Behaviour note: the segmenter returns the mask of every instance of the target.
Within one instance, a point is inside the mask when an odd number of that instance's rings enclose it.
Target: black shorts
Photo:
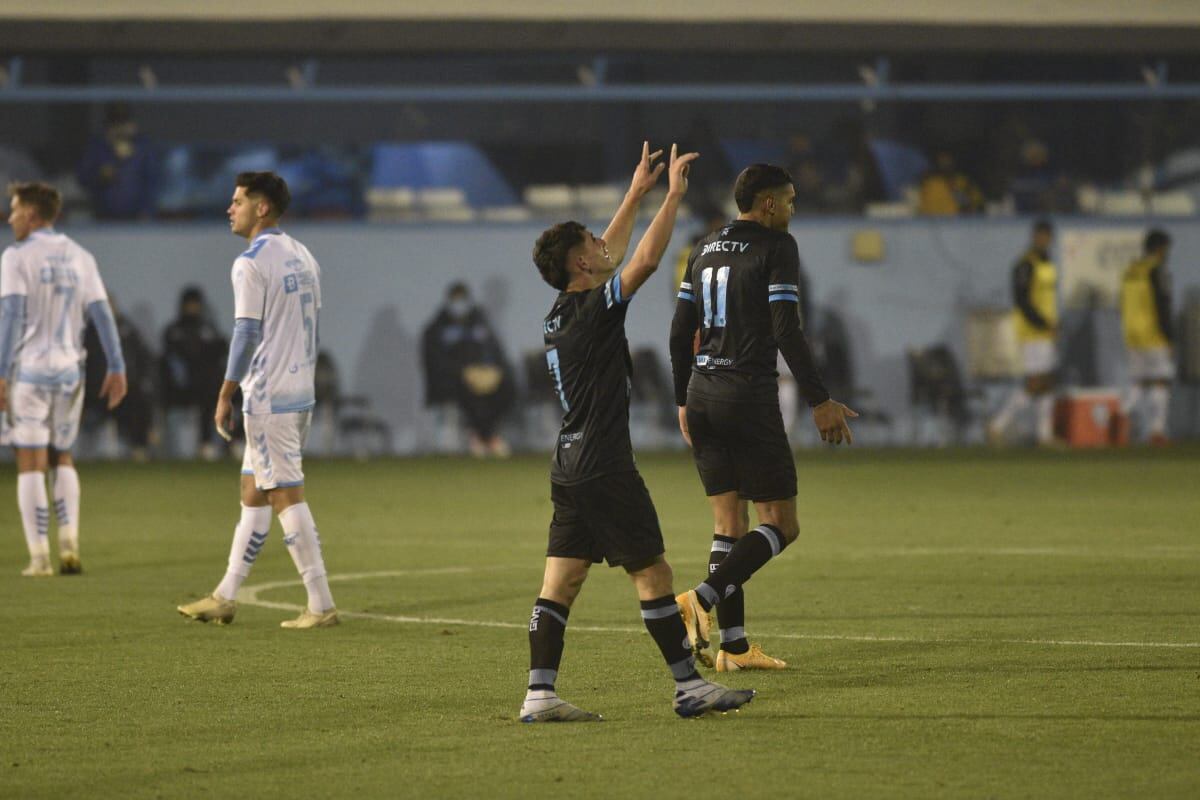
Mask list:
[[[550,484],[554,512],[549,531],[548,557],[577,558],[597,563],[605,559],[611,567],[640,564],[663,554],[665,549],[656,511],[644,482],[636,470],[603,476],[574,485]]]
[[[708,497],[736,490],[740,498],[757,502],[791,499],[797,495],[797,479],[794,461],[778,404],[716,401],[689,395],[687,407],[687,421],[697,468]]]

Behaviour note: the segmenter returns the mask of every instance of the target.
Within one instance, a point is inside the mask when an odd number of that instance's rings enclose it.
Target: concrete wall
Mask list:
[[[414,444],[422,390],[417,351],[421,329],[439,305],[448,282],[468,281],[508,345],[511,357],[541,348],[540,321],[554,298],[531,264],[529,251],[543,224],[502,225],[399,225],[317,224],[289,226],[288,231],[306,243],[323,266],[325,306],[321,319],[322,345],[334,355],[347,390],[367,395],[396,430],[398,447],[406,449]],[[907,420],[908,388],[906,349],[948,343],[963,361],[963,325],[969,307],[1008,305],[1010,266],[1027,242],[1028,220],[866,223],[862,220],[828,220],[793,224],[818,313],[837,312],[850,332],[858,385],[872,394],[868,404]],[[204,287],[224,328],[233,324],[229,266],[245,245],[216,220],[212,225],[153,225],[74,227],[67,231],[96,254],[109,289],[153,343],[174,314],[178,291],[187,283]],[[1094,352],[1094,365],[1067,370],[1068,381],[1118,385],[1124,378],[1118,323],[1114,310],[1068,313],[1063,330],[1071,352]],[[640,293],[627,319],[631,345],[655,347],[666,361],[666,339],[674,301],[673,262],[692,234],[683,224],[660,272]],[[1176,242],[1172,268],[1179,304],[1189,289],[1200,290],[1200,221],[1166,223]],[[849,250],[852,234],[869,226],[882,231],[887,255],[870,266],[855,262]],[[1141,222],[1113,223],[1059,221],[1060,229],[1143,228]],[[1193,425],[1180,401],[1175,416],[1177,427]]]

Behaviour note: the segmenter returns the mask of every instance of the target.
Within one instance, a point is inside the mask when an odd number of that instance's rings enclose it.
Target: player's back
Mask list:
[[[774,402],[777,398],[777,349],[773,334],[771,303],[786,302],[791,310],[797,308],[799,260],[795,242],[787,232],[774,231],[750,220],[740,220],[730,223],[699,242],[693,251],[687,275],[680,288],[680,297],[696,304],[700,335],[689,392],[715,400]]]
[[[321,306],[320,267],[305,245],[277,229],[270,229],[260,234],[234,264],[234,284],[239,287],[239,316],[247,305],[257,306],[262,322],[262,340],[255,353],[243,386],[246,414],[284,413],[309,409],[315,404],[314,379],[317,350],[318,317]]]
[[[25,295],[24,323],[14,358],[17,378],[37,382],[51,381],[68,382],[76,379],[85,356],[83,341],[85,310],[90,303],[107,298],[94,260],[90,253],[67,236],[52,229],[38,229],[23,241],[8,248],[4,254],[4,293]]]

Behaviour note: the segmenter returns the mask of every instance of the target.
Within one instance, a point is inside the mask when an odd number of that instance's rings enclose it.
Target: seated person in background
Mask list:
[[[156,210],[159,176],[158,159],[150,140],[140,133],[127,103],[112,103],[105,108],[105,129],[103,133],[91,136],[78,169],[79,182],[89,193],[96,219],[107,220],[149,219]]]
[[[470,453],[477,457],[492,456],[507,457],[510,451],[507,443],[497,432],[500,423],[515,399],[512,371],[500,341],[481,308],[473,304],[468,287],[460,282],[449,287],[445,304],[426,327],[422,337],[422,358],[426,384],[426,407],[452,402],[458,407],[468,432]]]
[[[979,188],[967,175],[958,171],[953,154],[946,150],[940,150],[935,155],[933,161],[935,166],[923,176],[919,189],[919,200],[918,211],[921,215],[938,216],[951,216],[980,213],[984,207],[984,198]]]

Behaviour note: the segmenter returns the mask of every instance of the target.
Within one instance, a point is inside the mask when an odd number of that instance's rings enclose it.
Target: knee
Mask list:
[[[626,565],[625,569],[638,590],[640,596],[644,599],[653,599],[673,592],[673,570],[665,559],[660,555],[649,563],[643,563]]]
[[[799,528],[798,521],[794,518],[785,518],[781,519],[777,519],[763,521],[779,531],[785,545],[789,545],[797,539],[799,534]]]

